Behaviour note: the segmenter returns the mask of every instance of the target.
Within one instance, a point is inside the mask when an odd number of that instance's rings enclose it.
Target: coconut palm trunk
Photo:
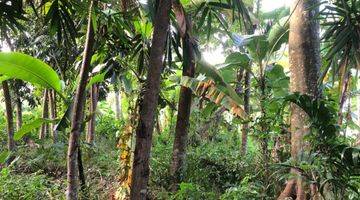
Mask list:
[[[290,70],[290,86],[291,92],[298,92],[302,94],[307,94],[315,98],[319,97],[319,92],[317,86],[318,74],[321,63],[320,61],[319,22],[315,18],[317,11],[314,7],[320,2],[317,0],[293,0],[291,10],[295,10],[290,19],[289,48]],[[309,133],[308,117],[302,109],[296,105],[292,104],[291,107],[291,155],[294,160],[299,162],[301,154],[306,153],[307,149],[307,146],[304,140],[304,136]],[[290,170],[297,175],[296,178],[290,179],[287,183],[285,190],[281,194],[278,199],[286,199],[290,197],[294,199],[301,200],[309,199],[311,194],[310,189],[311,187],[305,182],[301,176],[301,173],[295,170]]]
[[[79,139],[84,116],[84,109],[86,94],[86,86],[89,75],[90,69],[90,63],[93,52],[94,41],[94,32],[92,20],[92,13],[95,0],[90,1],[88,19],[86,38],[86,41],[84,47],[83,59],[82,64],[80,70],[80,80],[76,91],[75,96],[74,104],[72,112],[71,129],[67,157],[67,183],[66,200],[78,200],[78,182],[77,184],[78,170],[77,166],[79,143]]]
[[[159,0],[158,3],[154,24],[154,30],[150,52],[149,65],[143,99],[140,108],[140,114],[138,124],[136,131],[136,143],[134,157],[131,186],[130,199],[133,200],[145,200],[147,196],[147,186],[150,172],[149,165],[149,161],[152,142],[152,138],[154,126],[154,119],[158,102],[160,87],[161,72],[163,68],[163,60],[166,43],[166,40],[169,27],[169,17],[171,6],[171,0]]]

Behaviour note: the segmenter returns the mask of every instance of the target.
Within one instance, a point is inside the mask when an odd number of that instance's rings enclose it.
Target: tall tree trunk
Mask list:
[[[122,118],[121,102],[121,98],[120,89],[118,83],[116,82],[114,86],[115,94],[115,111],[116,119],[119,120]]]
[[[50,119],[55,120],[57,116],[56,105],[56,94],[54,90],[50,90],[48,94],[49,102]],[[53,123],[51,123],[50,126],[50,132],[53,139],[53,142],[56,143],[58,135],[57,130],[56,131]]]
[[[12,106],[11,99],[8,82],[7,81],[3,81],[2,84],[3,91],[5,104],[6,114],[7,127],[8,139],[8,149],[9,151],[13,151],[15,148],[14,134],[13,115],[13,111]]]
[[[16,109],[16,129],[17,131],[21,129],[23,121],[22,118],[22,103],[19,92],[17,91],[15,91],[16,99],[16,105],[15,103]],[[15,88],[18,89],[20,88]]]
[[[249,116],[250,112],[250,105],[251,85],[251,75],[250,71],[246,70],[244,80],[244,110]],[[245,122],[242,127],[241,144],[241,154],[244,155],[247,153],[247,144],[249,128],[249,122]],[[261,0],[257,0],[256,3],[256,12],[254,13],[257,18],[258,18],[261,5]],[[253,24],[251,24],[251,28],[248,30],[247,31],[248,34],[254,34],[256,27],[255,28]]]
[[[47,119],[49,118],[49,100],[48,96],[49,90],[47,89],[44,90],[43,101],[43,105],[42,118]],[[39,134],[39,139],[41,140],[45,138],[49,127],[47,123],[41,126]]]
[[[250,96],[251,78],[251,73],[247,71],[245,73],[244,85],[245,89],[244,100],[244,110],[248,115],[250,112]],[[245,155],[247,151],[247,143],[249,127],[249,123],[247,122],[245,122],[242,127],[242,137],[241,135],[242,140],[241,147],[241,151],[242,155]]]
[[[321,63],[320,58],[319,31],[319,23],[315,18],[316,12],[313,7],[319,4],[319,0],[293,0],[293,2],[291,10],[295,9],[290,20],[289,50],[290,66],[290,86],[291,92],[299,92],[302,94],[307,94],[316,98],[318,97],[319,93],[317,86],[318,74]],[[304,137],[309,131],[309,125],[307,121],[308,117],[302,109],[296,105],[292,104],[291,107],[291,156],[296,161],[300,161],[300,155],[306,152],[306,145],[304,141]],[[292,170],[292,172],[298,174],[297,178],[288,181],[286,188],[279,197],[278,199],[285,199],[288,197],[299,200],[303,200],[310,196],[309,186],[307,186],[305,181],[303,181],[299,172]]]
[[[8,149],[9,151],[13,151],[15,149],[14,132],[13,113],[13,109],[12,105],[11,98],[8,81],[4,81],[3,80],[2,85],[4,96],[5,105],[6,113],[7,128],[8,138]],[[7,43],[11,51],[14,51],[14,48],[12,44],[10,39],[6,33],[5,32],[4,36]]]
[[[77,179],[78,175],[77,164],[77,160],[79,144],[79,139],[83,120],[84,116],[84,107],[86,95],[86,86],[89,75],[90,67],[90,63],[93,52],[94,38],[94,31],[92,21],[92,13],[95,0],[90,1],[88,19],[85,47],[83,55],[83,59],[80,71],[80,79],[79,84],[76,91],[74,104],[72,112],[71,130],[67,155],[67,183],[68,181],[66,196],[67,200],[78,200],[78,195],[77,186],[78,188]]]
[[[357,121],[358,126],[360,126],[360,95],[358,95],[357,100],[357,117],[358,115]],[[356,145],[360,146],[360,131],[359,129],[358,133]],[[357,81],[356,85],[357,83],[357,89],[360,90],[360,75],[355,76],[358,77]],[[358,75],[358,70],[357,73]]]
[[[178,187],[178,185],[181,181],[181,176],[182,170],[184,166],[184,162],[186,154],[186,148],[187,144],[188,132],[190,121],[190,114],[192,98],[192,90],[186,87],[181,86],[179,97],[178,110],[177,120],[176,124],[175,133],[175,137],[173,147],[173,151],[171,169],[171,174],[173,178],[172,189],[175,191]],[[183,40],[183,76],[194,77],[195,71],[195,55],[192,42],[189,34],[186,34]],[[189,24],[189,28],[192,26]]]
[[[89,109],[91,117],[88,123],[88,127],[86,137],[86,142],[92,144],[94,141],[95,136],[96,120],[96,116],[95,114],[97,106],[98,100],[98,86],[99,85],[95,84],[91,86],[90,93],[90,102]]]
[[[150,51],[149,65],[144,94],[140,109],[140,113],[138,125],[136,132],[136,143],[134,157],[130,197],[133,200],[145,200],[147,195],[147,185],[150,171],[149,166],[149,160],[152,142],[152,137],[154,126],[154,120],[156,108],[158,104],[158,100],[160,89],[161,72],[163,67],[163,59],[166,42],[167,34],[169,27],[169,17],[171,6],[171,0],[159,0],[154,23],[154,30],[152,44]]]

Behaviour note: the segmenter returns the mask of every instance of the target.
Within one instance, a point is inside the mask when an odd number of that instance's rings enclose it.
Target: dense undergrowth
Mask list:
[[[201,139],[199,135],[192,132],[190,136],[187,158],[186,169],[183,175],[183,182],[177,192],[170,192],[170,175],[169,170],[171,157],[173,136],[171,131],[166,130],[160,134],[155,134],[151,163],[150,196],[155,199],[255,199],[266,196],[270,198],[275,195],[275,191],[271,190],[271,195],[265,193],[270,191],[264,185],[262,181],[263,177],[261,162],[261,158],[256,152],[256,148],[251,145],[249,154],[241,158],[239,144],[240,137],[234,132],[221,131],[209,139],[203,139],[202,143],[196,142]],[[0,180],[0,189],[1,199],[63,199],[66,186],[66,159],[67,143],[61,142],[53,145],[50,139],[41,142],[37,140],[37,133],[35,130],[30,136],[36,143],[36,147],[30,147],[25,145],[19,146],[13,156],[17,157],[9,167],[2,170]],[[106,115],[99,117],[98,121],[96,142],[94,146],[82,143],[82,154],[86,179],[87,189],[82,195],[86,194],[88,199],[107,199],[112,196],[117,185],[118,157],[119,153],[116,148],[116,127]]]
[[[233,200],[252,199],[275,199],[281,191],[288,176],[289,169],[286,165],[287,160],[283,160],[284,164],[276,164],[270,159],[267,165],[256,144],[256,137],[250,136],[247,155],[242,156],[240,150],[240,136],[237,129],[228,129],[225,121],[213,126],[206,135],[200,134],[196,131],[196,125],[190,131],[187,153],[187,159],[182,178],[183,182],[181,183],[178,191],[174,192],[170,190],[171,180],[170,169],[173,135],[172,125],[159,133],[155,133],[151,158],[150,194],[151,199],[210,199]],[[28,135],[36,144],[33,148],[20,143],[13,155],[15,159],[11,165],[1,171],[0,182],[0,189],[1,199],[64,199],[66,186],[66,156],[67,146],[65,134],[60,132],[60,142],[53,144],[51,139],[41,141],[37,140],[37,130]],[[86,190],[81,192],[81,199],[108,199],[112,197],[117,189],[119,165],[119,151],[116,147],[119,126],[113,122],[113,112],[103,112],[98,118],[96,140],[94,145],[82,143],[82,155],[86,180]],[[304,163],[300,166],[305,170],[321,169],[321,163],[316,163],[308,164]],[[345,199],[358,199],[357,193],[346,190],[343,194]],[[199,123],[195,115],[191,123]],[[352,185],[356,185],[359,181],[352,179]]]

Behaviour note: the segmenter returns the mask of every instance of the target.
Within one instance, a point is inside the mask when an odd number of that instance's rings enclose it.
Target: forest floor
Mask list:
[[[206,138],[202,138],[197,134],[190,134],[186,168],[183,175],[183,180],[178,191],[174,193],[170,191],[169,185],[171,180],[169,170],[171,157],[173,136],[169,133],[155,134],[153,145],[151,161],[151,173],[149,186],[151,199],[236,199],[240,196],[244,199],[256,199],[266,196],[271,199],[281,188],[281,184],[276,181],[277,177],[265,178],[262,164],[261,159],[256,153],[256,148],[250,144],[248,156],[240,157],[240,137],[226,131],[222,133],[217,133]],[[51,140],[47,140],[37,147],[32,148],[24,146],[18,146],[16,154],[16,159],[11,166],[2,171],[0,178],[0,194],[4,200],[30,199],[64,199],[66,187],[66,158],[67,144],[63,143],[52,144]],[[84,193],[88,196],[81,199],[111,199],[117,188],[117,178],[119,167],[119,152],[116,146],[116,139],[110,139],[106,135],[97,137],[94,147],[82,143],[82,154],[87,188]]]

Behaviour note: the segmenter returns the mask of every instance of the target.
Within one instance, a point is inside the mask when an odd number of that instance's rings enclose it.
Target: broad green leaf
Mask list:
[[[203,60],[199,60],[196,68],[198,71],[199,72],[204,74],[207,78],[212,79],[220,90],[231,97],[231,98],[239,104],[242,104],[243,100],[237,94],[233,88],[226,82],[218,70],[213,66],[209,64]]]
[[[259,62],[263,60],[267,54],[270,49],[269,48],[269,43],[265,36],[264,35],[261,35],[257,36],[253,36],[249,42],[248,42],[247,46],[251,56],[253,58],[257,61]]]
[[[180,0],[181,4],[185,5],[184,6],[190,3],[190,0]]]
[[[24,135],[34,130],[35,129],[39,128],[42,124],[47,123],[53,122],[57,120],[43,119],[45,118],[40,118],[38,119],[37,119],[28,124],[22,126],[22,128],[14,134],[14,140],[17,141],[21,139]]]
[[[240,67],[248,67],[249,63],[250,63],[250,59],[248,55],[243,53],[237,52],[233,52],[235,53],[232,53],[226,58],[225,63],[230,64],[238,65]]]
[[[106,70],[105,72],[98,74],[92,77],[88,83],[86,87],[88,89],[94,84],[102,82],[105,80],[105,76],[107,72]]]
[[[196,67],[197,72],[200,73],[204,74],[207,77],[215,81],[215,83],[219,84],[226,85],[225,80],[224,82],[223,78],[220,73],[216,68],[205,61],[204,60],[200,60],[199,59],[198,64]]]
[[[8,151],[4,151],[0,153],[0,164],[4,163],[10,154],[10,152]]]
[[[287,16],[285,17],[280,19],[277,23],[273,25],[269,32],[268,36],[269,46],[270,47],[272,52],[279,50],[282,44],[287,42],[288,40],[289,33],[288,28],[289,30],[289,24],[288,22],[289,16]]]
[[[35,58],[25,54],[16,52],[0,52],[0,74],[4,75],[10,78],[14,78],[23,80],[31,83],[40,85],[47,88],[51,88],[61,94],[61,83],[60,79],[57,74],[50,66],[43,62]]]
[[[11,78],[8,77],[3,75],[0,75],[0,83]]]
[[[226,59],[224,64],[218,65],[217,66],[218,69],[221,74],[226,82],[229,83],[237,81],[237,73],[239,69],[244,69],[252,74],[250,63],[250,59],[248,55],[239,52],[235,52],[235,53],[230,54]]]

